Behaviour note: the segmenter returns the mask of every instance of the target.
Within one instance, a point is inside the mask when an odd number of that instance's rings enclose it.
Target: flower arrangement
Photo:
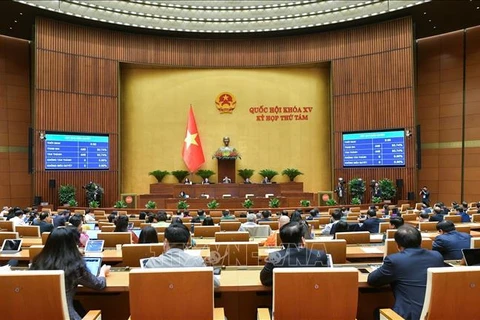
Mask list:
[[[234,148],[219,148],[212,157],[212,159],[215,158],[221,160],[230,160],[241,159],[241,157],[238,151]]]
[[[308,200],[300,200],[300,205],[303,207],[309,207],[310,205],[310,201]]]
[[[210,209],[216,209],[218,208],[220,204],[215,200],[210,201],[212,202],[207,203],[207,207]]]
[[[253,202],[251,199],[246,199],[242,204],[243,207],[248,209],[252,207],[254,203]]]
[[[155,209],[156,207],[156,202],[149,200],[151,201],[149,201],[145,204],[145,208],[148,209]]]

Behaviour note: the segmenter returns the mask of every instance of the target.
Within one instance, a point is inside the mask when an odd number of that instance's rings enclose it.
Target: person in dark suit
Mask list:
[[[436,221],[438,222],[443,221],[444,217],[443,211],[441,207],[437,206],[434,207],[433,215],[431,217],[430,215],[429,221]]]
[[[273,284],[273,269],[281,267],[327,267],[327,257],[324,251],[311,250],[304,248],[305,238],[304,240],[302,226],[297,222],[290,222],[282,227],[280,230],[280,237],[282,241],[284,249],[271,253],[270,253],[266,264],[260,274],[260,279],[263,285],[270,286]]]
[[[368,231],[371,233],[378,233],[379,231],[379,225],[381,221],[376,215],[376,210],[374,209],[369,209],[367,212],[367,219],[363,221],[362,225],[358,228],[358,231]]]
[[[400,252],[386,256],[382,266],[369,274],[367,281],[369,285],[377,287],[389,284],[391,285],[395,298],[394,311],[404,318],[410,320],[417,320],[420,318],[425,296],[427,276],[427,269],[431,267],[444,267],[443,257],[437,252],[424,249],[420,247],[422,239],[419,231],[415,228],[409,225],[404,225],[399,228],[395,235],[395,240]]]
[[[439,231],[440,235],[436,237],[433,243],[432,250],[440,252],[445,260],[453,260],[462,259],[462,254],[461,249],[470,248],[471,242],[471,235],[469,234],[456,231],[455,224],[451,221],[446,220],[438,223],[436,229]]]
[[[41,212],[39,216],[39,221],[38,223],[34,223],[34,225],[38,225],[40,228],[40,233],[47,232],[51,232],[54,228],[53,224],[52,223],[52,217],[51,217],[49,212]]]

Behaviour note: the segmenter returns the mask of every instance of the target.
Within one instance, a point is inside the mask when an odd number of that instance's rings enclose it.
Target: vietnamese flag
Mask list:
[[[190,108],[187,123],[186,136],[184,140],[184,143],[182,152],[182,156],[185,163],[190,172],[195,172],[205,161],[204,155],[194,115],[192,105]]]

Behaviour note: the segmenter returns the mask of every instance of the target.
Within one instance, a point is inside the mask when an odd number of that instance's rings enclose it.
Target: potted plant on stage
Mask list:
[[[59,189],[59,200],[61,205],[71,205],[68,203],[72,200],[75,200],[76,190],[74,186],[72,185],[66,184],[68,185],[61,185]]]
[[[246,169],[240,169],[238,170],[238,174],[244,181],[248,179],[249,181],[252,176],[253,176],[254,172],[254,170],[252,169],[248,169],[244,168]]]
[[[186,201],[182,200],[180,200],[177,204],[177,209],[180,210],[187,210],[189,207],[188,203]]]
[[[337,205],[337,201],[335,199],[331,198],[330,198],[325,202],[327,206],[333,206]]]
[[[243,207],[247,209],[251,209],[249,208],[253,207],[254,204],[252,200],[250,199],[246,199],[242,204]]]
[[[202,181],[206,179],[209,179],[210,181],[210,177],[215,174],[215,172],[211,170],[205,169],[201,169],[196,172],[196,175],[200,176],[202,179]]]
[[[78,206],[78,202],[74,199],[72,199],[68,201],[68,205],[71,207],[76,207]]]
[[[208,209],[213,210],[213,209],[217,209],[220,205],[216,200],[212,200],[211,202],[207,203],[207,205]]]
[[[189,172],[185,170],[176,170],[171,172],[171,174],[177,179],[179,183],[182,183],[184,180],[189,174]]]
[[[392,180],[388,179],[385,178],[378,181],[381,197],[385,202],[390,202],[395,198],[396,194],[396,189],[394,184]]]
[[[356,197],[354,197],[353,199],[352,197],[351,204],[354,205],[360,205],[361,203],[361,202],[360,198]]]
[[[270,169],[263,169],[259,171],[259,173],[264,179],[267,178],[269,183],[270,182],[271,182],[273,178],[277,175],[278,175],[278,172],[274,170]]]
[[[379,197],[372,197],[372,203],[377,204],[381,203],[382,201],[383,200]]]
[[[269,201],[269,207],[272,208],[278,208],[280,205],[280,200],[277,198],[271,198]]]
[[[304,174],[297,169],[293,168],[287,168],[282,171],[282,175],[284,175],[288,176],[290,182],[293,182],[296,177],[300,175],[302,175]]]
[[[164,177],[170,174],[170,172],[169,171],[155,170],[148,173],[148,174],[156,178],[158,183],[161,183]]]
[[[355,178],[349,181],[349,191],[352,198],[357,198],[360,202],[361,203],[363,199],[365,191],[366,191],[366,185],[362,178]]]
[[[114,208],[127,208],[127,204],[124,200],[120,200],[118,201],[114,204]]]
[[[148,209],[155,209],[156,207],[156,202],[149,200],[151,201],[149,201],[145,204],[145,208]]]
[[[311,202],[308,200],[300,200],[300,205],[303,207],[309,207]]]
[[[98,208],[99,206],[99,202],[94,200],[93,200],[89,202],[89,207],[92,208]]]

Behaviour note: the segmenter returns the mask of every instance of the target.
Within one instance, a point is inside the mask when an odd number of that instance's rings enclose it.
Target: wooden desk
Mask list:
[[[462,223],[457,223],[454,225],[459,226],[469,226],[471,230],[480,230],[480,223],[466,222]],[[414,226],[417,227],[420,222],[416,220],[411,220],[413,221],[405,221],[405,222]]]
[[[360,245],[347,246],[346,255],[347,259],[371,259],[375,260],[382,259],[384,247],[383,245],[378,246]],[[103,262],[112,264],[121,263],[122,261],[122,250],[107,249],[100,253],[84,254],[87,256],[102,257]],[[18,253],[12,254],[0,254],[0,261],[16,260],[21,261],[29,261],[29,249],[24,249]],[[270,253],[281,249],[278,247],[259,247],[259,265],[263,265],[266,257]],[[207,262],[210,255],[210,250],[208,248],[202,248],[187,250],[195,255],[200,254]]]
[[[215,306],[224,308],[226,317],[230,320],[243,320],[256,319],[256,308],[261,307],[272,307],[272,287],[263,286],[260,281],[260,272],[263,267],[249,267],[244,270],[229,267],[221,272],[220,287],[215,290]],[[76,298],[80,300],[87,310],[102,309],[102,320],[127,319],[129,315],[129,297],[128,293],[129,287],[129,272],[111,272],[107,279],[107,288],[103,291],[97,291],[82,287],[78,287]],[[378,307],[392,307],[394,300],[390,287],[376,288],[369,287],[367,283],[368,274],[358,272],[358,283],[359,293],[357,315],[357,320],[370,320],[374,309]],[[354,265],[364,267],[368,269],[368,265]]]

